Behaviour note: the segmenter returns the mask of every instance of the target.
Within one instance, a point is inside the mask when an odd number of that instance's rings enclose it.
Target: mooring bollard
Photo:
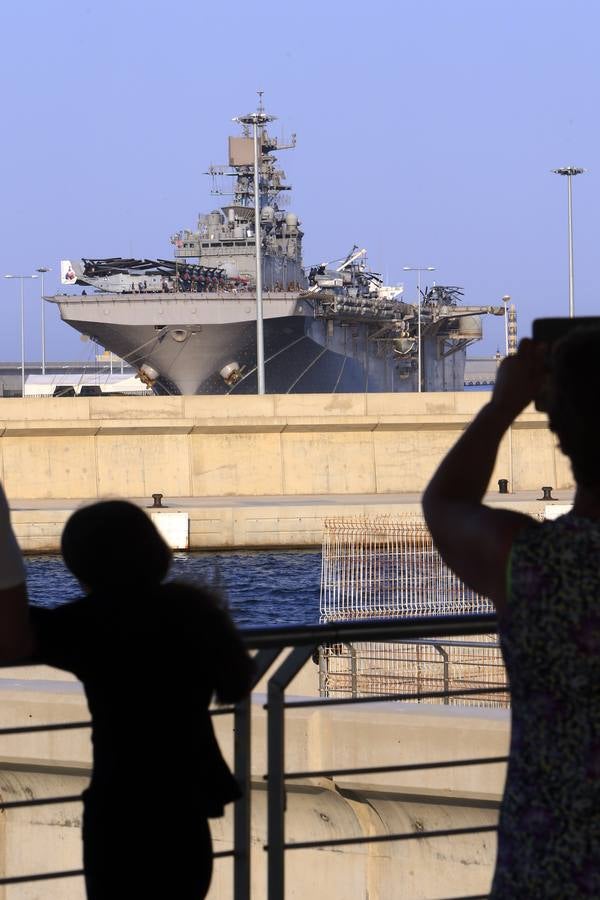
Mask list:
[[[542,486],[542,490],[543,494],[541,498],[536,498],[541,501],[546,501],[551,500],[549,501],[557,500],[552,495],[553,486]]]
[[[162,502],[163,494],[161,493],[154,493],[151,495],[153,499],[153,503],[151,508],[162,508],[163,506]]]
[[[499,494],[508,494],[508,479],[504,478],[499,478],[498,482]]]

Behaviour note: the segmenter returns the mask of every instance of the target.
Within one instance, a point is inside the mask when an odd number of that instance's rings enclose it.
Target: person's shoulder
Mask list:
[[[554,519],[535,520],[516,535],[512,549],[510,563],[513,580],[516,586],[520,578],[527,582],[530,571],[565,571],[565,565],[570,566],[576,562],[577,569],[583,569],[590,563],[595,566],[596,553],[595,549],[600,542],[600,524],[567,513]]]
[[[39,662],[73,671],[77,656],[89,642],[89,637],[97,632],[88,614],[89,605],[86,597],[80,599],[51,608],[30,605],[29,609],[30,621],[34,639],[34,658]]]
[[[212,649],[241,642],[239,633],[227,607],[225,599],[216,591],[210,588],[178,582],[170,582],[161,587],[159,606],[161,610],[160,618],[166,627],[173,625],[182,633],[187,626],[189,639],[195,642],[201,640],[205,648]]]
[[[523,522],[521,526],[515,529],[515,534],[514,538],[515,542],[520,541],[525,543],[531,540],[538,540],[548,533],[547,526],[556,524],[553,522],[549,522],[543,519],[527,516],[523,516]]]
[[[573,518],[567,514],[553,519],[533,518],[515,534],[514,547],[515,552],[536,548],[540,548],[558,542],[560,543],[569,532],[573,531]]]
[[[70,600],[53,607],[49,607],[30,604],[29,609],[29,613],[32,621],[41,623],[48,622],[65,622],[75,620],[87,615],[90,611],[91,605],[88,597],[82,597]]]
[[[54,607],[44,607],[33,605],[29,605],[29,615],[32,628],[38,640],[45,636],[65,634],[65,636],[75,630],[80,632],[85,629],[87,624],[91,624],[91,605],[85,596]]]
[[[182,582],[169,582],[160,586],[155,597],[163,607],[164,612],[176,611],[191,618],[220,619],[229,619],[226,602],[219,593],[206,587]]]

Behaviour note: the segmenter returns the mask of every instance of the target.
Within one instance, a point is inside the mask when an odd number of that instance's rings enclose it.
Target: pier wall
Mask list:
[[[24,499],[87,499],[113,495],[140,498],[159,491],[167,497],[234,496],[352,494],[421,492],[440,459],[489,396],[484,392],[462,393],[168,397],[133,397],[0,399],[0,472],[9,496]],[[512,429],[512,486],[515,491],[538,490],[543,483],[562,489],[574,486],[569,466],[546,427],[546,416],[528,407]],[[504,439],[491,483],[509,475],[508,440]]]
[[[0,473],[13,509],[13,523],[22,548],[29,552],[56,552],[64,522],[78,503],[111,496],[129,498],[147,506],[153,493],[162,493],[171,511],[182,509],[189,515],[189,548],[319,546],[326,516],[349,516],[420,511],[420,495],[439,461],[489,396],[486,392],[459,393],[161,397],[38,398],[0,399]],[[552,485],[556,491],[571,491],[573,481],[568,462],[558,449],[542,414],[529,407],[514,424],[510,438],[504,438],[490,483],[491,502],[499,501],[497,479],[508,478],[513,492],[502,501],[531,514],[542,511],[537,500],[542,485]]]

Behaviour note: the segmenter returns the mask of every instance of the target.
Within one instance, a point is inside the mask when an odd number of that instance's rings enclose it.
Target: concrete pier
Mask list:
[[[269,495],[249,498],[217,497],[165,499],[164,513],[152,510],[152,516],[168,515],[174,512],[185,512],[189,518],[189,541],[187,549],[194,550],[311,548],[321,546],[324,520],[330,516],[351,517],[406,513],[415,515],[421,513],[421,493],[385,494],[319,495],[290,497]],[[27,553],[54,553],[60,550],[60,537],[64,524],[72,511],[85,501],[81,500],[11,501],[13,525],[22,550]],[[491,506],[515,509],[533,516],[547,513],[553,506],[562,512],[564,505],[571,502],[573,491],[554,491],[555,503],[539,500],[542,491],[538,491],[522,491],[512,495],[487,494],[486,501]],[[149,498],[128,498],[150,512]]]
[[[485,392],[461,393],[159,397],[129,397],[0,399],[0,473],[13,508],[15,528],[23,549],[31,553],[57,550],[59,533],[70,511],[81,503],[109,496],[122,496],[149,507],[152,493],[162,492],[169,511],[185,510],[189,516],[190,548],[313,546],[320,545],[323,519],[330,515],[354,515],[418,511],[420,495],[437,464],[489,396]],[[564,503],[572,498],[573,481],[569,466],[546,427],[546,416],[528,407],[513,426],[510,440],[504,439],[490,484],[490,501],[509,504],[534,513],[542,511],[541,485],[553,485],[555,497]],[[499,478],[509,479],[510,495],[498,495],[496,486]]]

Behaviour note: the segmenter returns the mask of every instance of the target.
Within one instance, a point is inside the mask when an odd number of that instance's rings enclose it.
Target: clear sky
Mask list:
[[[279,156],[294,189],[290,206],[300,216],[305,232],[305,264],[342,257],[356,243],[368,249],[370,267],[415,293],[415,277],[401,272],[404,265],[434,265],[437,282],[464,286],[466,303],[497,304],[508,293],[517,305],[520,336],[528,333],[533,317],[568,313],[567,180],[549,173],[554,166],[577,165],[590,169],[574,181],[575,273],[576,313],[600,313],[594,261],[600,214],[600,115],[598,43],[600,6],[590,0],[404,0],[271,2],[187,0],[35,0],[31,3],[3,3],[0,18],[3,137],[1,153],[0,273],[30,272],[40,265],[53,266],[45,292],[58,290],[57,268],[60,257],[172,256],[169,234],[182,227],[195,227],[197,214],[219,205],[204,174],[209,163],[225,163],[231,117],[255,108],[256,89],[264,89],[266,109],[277,115],[276,133],[298,132],[298,147]],[[18,282],[0,280],[0,359],[18,359]],[[88,358],[93,349],[60,320],[54,307],[48,309],[47,358]],[[26,283],[27,357],[40,359],[39,282]],[[504,344],[503,319],[484,322],[486,338],[471,353],[493,353]]]

